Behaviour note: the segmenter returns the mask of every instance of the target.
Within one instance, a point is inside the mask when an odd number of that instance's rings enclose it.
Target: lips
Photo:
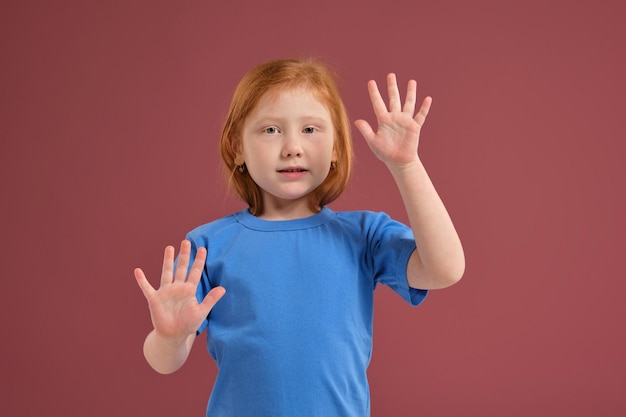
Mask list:
[[[278,172],[285,173],[291,173],[306,172],[307,170],[303,168],[299,167],[287,167],[289,168],[279,169]]]
[[[278,170],[278,173],[284,178],[291,180],[297,180],[302,178],[306,176],[308,172],[308,170],[304,168],[300,167],[287,167]]]

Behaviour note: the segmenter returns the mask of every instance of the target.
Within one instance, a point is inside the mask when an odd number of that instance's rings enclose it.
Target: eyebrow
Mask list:
[[[298,118],[298,122],[306,124],[310,123],[324,125],[328,124],[332,125],[332,120],[326,120],[325,118],[317,116],[305,116]],[[277,116],[264,116],[252,121],[255,124],[263,124],[282,123],[287,119],[285,117]]]

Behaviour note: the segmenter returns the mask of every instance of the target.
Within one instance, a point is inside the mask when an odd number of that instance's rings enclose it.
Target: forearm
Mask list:
[[[190,334],[186,339],[173,341],[162,337],[153,330],[146,338],[144,345],[144,355],[147,361],[154,370],[160,373],[165,374],[173,373],[181,367],[186,361],[196,336],[195,334]]]
[[[417,249],[412,255],[407,268],[407,279],[410,286],[423,289],[430,289],[443,288],[453,284],[460,280],[464,272],[465,264],[463,249],[460,240],[450,217],[445,207],[419,158],[415,162],[395,167],[389,167],[401,194],[414,236],[416,243]]]

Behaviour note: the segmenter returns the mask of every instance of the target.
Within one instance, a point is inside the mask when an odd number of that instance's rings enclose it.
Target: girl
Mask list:
[[[369,392],[366,374],[372,347],[373,290],[379,282],[387,285],[414,306],[422,302],[429,289],[444,288],[460,280],[464,270],[464,254],[456,231],[417,154],[419,134],[433,100],[427,96],[416,114],[416,81],[410,80],[403,106],[394,74],[387,75],[388,109],[374,80],[367,85],[378,124],[377,132],[363,119],[354,123],[377,157],[388,167],[400,191],[411,225],[411,229],[380,212],[335,212],[325,207],[342,193],[350,175],[352,154],[350,126],[331,71],[321,63],[305,60],[279,60],[262,64],[247,73],[237,86],[220,140],[221,153],[233,189],[250,207],[191,231],[182,243],[177,263],[171,245],[165,251],[160,288],[155,291],[139,268],[135,270],[136,279],[149,304],[154,330],[145,338],[144,353],[148,363],[160,373],[173,373],[185,363],[196,336],[206,329],[209,354],[217,361],[218,373],[208,405],[207,416],[261,417],[266,416],[369,416]]]

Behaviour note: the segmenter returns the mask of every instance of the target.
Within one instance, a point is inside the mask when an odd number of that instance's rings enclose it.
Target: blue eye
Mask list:
[[[270,134],[274,134],[279,133],[279,131],[277,127],[272,126],[264,129],[264,133]]]
[[[303,132],[307,134],[311,134],[316,132],[314,131],[317,130],[313,127],[307,127],[303,129]]]

